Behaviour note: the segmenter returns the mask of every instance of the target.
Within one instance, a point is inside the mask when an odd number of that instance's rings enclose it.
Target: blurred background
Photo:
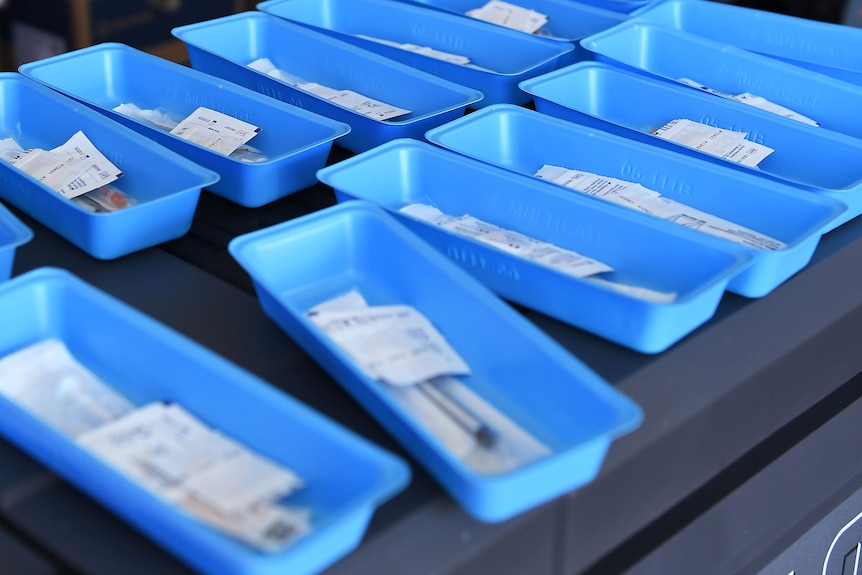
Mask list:
[[[108,41],[121,42],[175,61],[184,62],[186,57],[184,46],[170,35],[171,28],[256,8],[255,0],[0,0],[0,70],[15,70],[20,64],[90,45]],[[862,0],[713,0],[812,19],[862,27]]]

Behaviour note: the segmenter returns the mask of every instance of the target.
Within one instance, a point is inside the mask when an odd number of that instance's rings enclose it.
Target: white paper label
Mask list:
[[[778,250],[786,247],[785,243],[746,227],[668,198],[661,197],[659,193],[644,187],[639,184],[557,166],[544,165],[535,175],[540,178],[545,179],[575,190],[688,227],[758,249],[769,250]]]
[[[316,308],[308,312],[308,317],[342,349],[370,377],[398,386],[410,385],[442,375],[469,374],[469,367],[427,318],[414,308],[406,305],[390,305],[341,310]]]
[[[116,112],[145,123],[153,127],[169,132],[178,126],[183,119],[161,108],[151,109],[143,109],[132,103],[123,103],[112,109]]]
[[[412,113],[409,110],[379,101],[350,90],[339,90],[313,82],[308,81],[280,70],[267,58],[260,58],[250,63],[249,67],[310,93],[361,114],[383,121],[400,117]]]
[[[509,3],[498,0],[491,0],[480,8],[469,10],[466,14],[471,17],[498,25],[532,34],[536,32],[548,22],[548,17],[544,14]]]
[[[772,102],[760,96],[757,96],[747,92],[736,95],[711,88],[687,78],[682,78],[678,81],[686,85],[722,98],[743,103],[769,112],[784,117],[814,126],[820,126],[817,122],[808,117],[783,106]]]
[[[437,50],[430,47],[417,45],[409,43],[401,43],[378,38],[361,34],[358,34],[357,37],[410,52],[416,53],[436,59],[460,65],[465,65],[470,63],[470,58],[465,56]]]
[[[204,107],[200,107],[169,132],[173,134],[224,155],[228,156],[255,136],[261,131],[259,127],[216,111]]]
[[[128,415],[81,436],[79,440],[83,446],[91,450],[162,497],[174,502],[189,495],[225,514],[240,513],[249,508],[287,495],[302,485],[302,481],[296,474],[249,451],[242,445],[205,425],[179,405],[156,402],[138,409]]]
[[[218,513],[212,508],[190,497],[179,502],[180,507],[212,526],[262,551],[272,553],[278,552],[311,530],[311,515],[308,509],[268,504],[255,506],[241,513],[228,516]]]
[[[0,392],[52,426],[73,437],[99,427],[132,411],[133,407],[124,397],[115,392],[75,359],[61,341],[54,339],[47,339],[0,358]]]
[[[15,153],[16,144],[10,143],[11,138],[4,140],[2,155],[3,159],[67,198],[73,198],[115,181],[122,175],[121,170],[108,160],[92,143],[83,132],[78,131],[67,142],[51,150],[45,150],[36,148]]]
[[[602,278],[588,278],[588,279],[624,294],[653,303],[665,304],[674,302],[677,296],[677,292],[664,292],[645,287],[623,283]]]
[[[685,119],[674,119],[652,133],[657,136],[746,166],[755,167],[775,150],[764,145],[751,142],[746,139],[747,133],[722,129]]]
[[[611,267],[604,263],[546,242],[540,241],[525,235],[490,224],[468,215],[457,217],[447,215],[432,206],[421,204],[411,204],[402,208],[401,212],[434,224],[457,234],[471,238],[526,260],[541,264],[575,277],[584,277],[605,272],[612,271]]]

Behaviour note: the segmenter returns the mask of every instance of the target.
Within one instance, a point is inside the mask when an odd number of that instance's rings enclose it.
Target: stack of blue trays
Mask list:
[[[351,132],[337,142],[348,150],[358,152],[399,137],[421,138],[425,131],[462,115],[467,106],[483,99],[480,92],[441,79],[309,29],[260,12],[247,12],[173,29],[173,35],[185,42],[193,68],[225,79],[277,99],[348,124]],[[411,111],[410,115],[383,121],[356,112],[247,66],[258,58],[269,58],[277,68],[300,78],[340,90],[349,89],[364,95]]]
[[[453,82],[479,90],[485,97],[473,107],[497,103],[525,104],[529,99],[517,87],[519,81],[545,73],[583,57],[573,44],[544,39],[476,20],[391,0],[271,0],[258,5],[259,9],[318,31]],[[358,34],[403,44],[411,44],[470,58],[470,64],[464,65],[445,61],[362,38]]]
[[[34,178],[4,161],[0,161],[0,198],[4,199],[93,256],[102,259],[111,259],[182,236],[190,228],[201,189],[217,183],[219,176],[77,102],[16,73],[0,73],[0,138],[14,137],[24,149],[35,148],[52,149],[62,144],[78,131],[82,131],[105,156],[124,173],[115,185],[136,200],[137,204],[112,213],[94,213],[63,197]]]
[[[195,162],[218,173],[221,179],[207,189],[244,206],[257,207],[309,186],[315,182],[315,171],[325,165],[333,142],[350,131],[349,126],[261,95],[256,92],[219,80],[208,75],[120,44],[103,44],[23,65],[20,72],[82,102]],[[148,124],[113,111],[121,103],[133,103],[144,109],[163,109],[183,119],[199,107],[207,107],[258,126],[263,130],[249,142],[269,159],[261,162],[244,162],[211,150]]]

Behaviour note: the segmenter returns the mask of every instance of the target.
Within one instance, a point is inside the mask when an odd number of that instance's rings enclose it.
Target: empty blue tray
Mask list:
[[[218,175],[166,149],[145,137],[108,119],[80,103],[59,94],[17,73],[2,73],[0,77],[0,138],[13,137],[24,148],[53,148],[62,144],[80,129],[124,174],[114,185],[137,200],[138,204],[113,213],[92,213],[4,161],[0,161],[0,197],[28,214],[85,251],[100,259],[111,259],[182,236],[190,227],[201,189],[218,181]]]
[[[77,360],[136,406],[162,400],[176,402],[207,423],[267,457],[298,472],[306,486],[288,499],[311,510],[313,531],[284,550],[273,554],[261,553],[210,528],[161,499],[80,446],[73,439],[0,395],[0,431],[4,436],[194,568],[209,574],[310,574],[318,572],[357,546],[376,507],[402,489],[409,480],[409,470],[403,461],[373,445],[208,350],[62,270],[44,268],[12,279],[0,286],[0,324],[11,327],[0,331],[0,357],[45,338],[61,339]],[[122,342],[122,347],[135,353],[120,353],[108,342]]]
[[[325,165],[333,141],[349,132],[349,126],[264,96],[260,94],[121,44],[102,44],[21,66],[22,73],[84,103],[197,163],[220,174],[220,181],[209,187],[210,191],[246,207],[257,207],[312,185],[315,181],[314,172]],[[262,131],[248,143],[261,151],[270,159],[259,163],[244,162],[221,154],[112,110],[121,103],[133,103],[144,109],[163,108],[179,118],[185,118],[201,105],[261,127]]]
[[[484,98],[472,107],[504,102],[523,104],[529,100],[517,87],[519,81],[550,71],[582,57],[571,43],[562,43],[528,35],[476,20],[391,0],[271,0],[258,5],[259,9],[274,15],[309,27],[355,45],[456,83],[482,91]],[[468,57],[474,67],[444,61],[361,38],[358,34],[401,43],[407,43]]]
[[[185,42],[194,68],[239,84],[274,98],[351,125],[351,132],[338,140],[338,145],[356,153],[397,137],[421,137],[428,129],[462,115],[468,105],[481,100],[482,93],[446,81],[303,27],[260,12],[247,12],[173,29],[173,35]],[[276,67],[294,75],[332,88],[353,90],[366,96],[412,111],[409,115],[385,121],[377,120],[336,104],[248,67],[251,62],[264,57],[270,59]]]
[[[549,38],[557,41],[574,42],[587,36],[609,28],[626,20],[627,16],[623,13],[569,0],[531,0],[528,8],[548,16],[548,22],[544,30],[550,34]],[[428,7],[467,17],[466,12],[484,5],[487,0],[405,0],[412,4]],[[512,4],[519,5],[517,0]]]
[[[635,12],[632,16],[780,59],[846,81],[862,85],[862,60],[858,56],[862,49],[862,30],[850,26],[801,18],[779,13],[716,2],[706,2],[699,0],[672,0],[658,3]]]
[[[397,215],[398,219],[503,297],[643,353],[661,352],[712,317],[729,281],[752,262],[749,253],[726,242],[640,215],[583,195],[417,141],[405,140],[393,142],[325,168],[318,175],[321,181],[333,187],[339,200],[358,198],[373,201]],[[617,292],[589,279],[578,279],[397,212],[410,202],[430,203],[451,216],[468,214],[486,222],[592,257],[615,268],[611,280],[678,294],[673,303],[657,303]]]
[[[16,249],[31,240],[33,236],[32,230],[24,224],[16,217],[4,206],[0,203],[0,282],[7,280],[11,275]]]
[[[292,337],[406,447],[470,514],[486,522],[501,521],[587,483],[597,474],[611,441],[640,423],[641,410],[535,326],[379,208],[367,202],[348,202],[236,238],[228,249],[251,276],[265,312]],[[372,304],[405,304],[417,308],[438,328],[471,368],[471,374],[459,379],[547,445],[552,451],[542,459],[503,474],[480,474],[458,460],[384,390],[380,382],[369,378],[306,317],[307,309],[356,287]]]
[[[743,171],[797,186],[843,202],[849,207],[840,218],[832,220],[831,227],[836,227],[862,213],[862,164],[858,160],[862,155],[862,140],[808,125],[680,85],[675,85],[598,62],[585,62],[523,83],[520,87],[534,96],[537,110],[563,119],[608,131]],[[754,168],[750,168],[656,136],[649,133],[675,118],[686,118],[710,125],[750,133],[749,138],[777,150]]]
[[[749,92],[802,114],[818,122],[822,128],[862,138],[862,117],[858,112],[862,103],[862,86],[857,86],[786,62],[692,34],[637,19],[632,20],[584,39],[580,43],[596,55],[596,59],[621,65],[675,82],[682,78],[687,78],[714,89],[734,94]]]
[[[530,176],[545,164],[567,167],[639,183],[667,197],[766,234],[787,244],[785,249],[770,251],[748,248],[753,259],[752,265],[731,280],[727,289],[748,297],[759,297],[767,294],[806,265],[818,244],[823,231],[832,227],[832,222],[846,211],[845,204],[747,174],[703,162],[631,140],[591,129],[509,104],[486,108],[428,132],[428,140],[459,153]]]

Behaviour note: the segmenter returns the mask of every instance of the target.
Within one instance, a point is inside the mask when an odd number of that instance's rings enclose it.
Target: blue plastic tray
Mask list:
[[[632,16],[773,57],[856,84],[862,84],[862,60],[858,56],[862,49],[862,30],[850,26],[818,21],[772,12],[717,2],[707,2],[699,0],[675,0],[658,3],[635,12]]]
[[[797,186],[843,202],[849,209],[831,223],[832,228],[862,214],[862,140],[808,125],[680,85],[674,85],[598,62],[584,62],[524,83],[520,87],[534,95],[537,111],[611,132],[743,171]],[[674,118],[685,118],[712,125],[750,133],[750,138],[777,150],[753,169],[650,134],[650,130],[658,128]]]
[[[4,206],[0,203],[0,282],[7,280],[11,275],[14,258],[16,249],[31,240],[33,236],[32,230],[24,224],[16,217]]]
[[[762,297],[807,265],[824,231],[832,227],[832,222],[846,211],[845,204],[747,174],[706,163],[624,138],[594,130],[519,107],[500,105],[482,110],[430,131],[427,135],[429,141],[465,155],[530,176],[545,164],[568,167],[639,183],[670,198],[761,232],[784,242],[788,247],[774,252],[749,248],[753,264],[731,280],[727,289],[748,297]]]
[[[640,409],[505,303],[377,207],[367,202],[349,202],[236,238],[228,249],[251,276],[265,312],[299,344],[399,440],[472,516],[487,522],[501,521],[582,485],[594,478],[612,440],[640,424]],[[508,473],[493,475],[476,473],[451,454],[391,398],[390,394],[363,372],[305,317],[306,309],[356,287],[372,305],[400,303],[415,307],[439,329],[471,368],[471,375],[458,378],[550,447],[550,455]]]
[[[335,189],[338,200],[357,198],[373,201],[395,214],[406,225],[501,296],[641,352],[657,354],[712,317],[729,281],[751,263],[751,255],[726,242],[634,213],[525,176],[416,141],[405,140],[391,143],[320,170],[318,178]],[[467,215],[600,260],[617,270],[609,279],[678,294],[674,303],[658,303],[620,293],[588,279],[574,278],[397,212],[411,202],[430,203],[451,216]]]
[[[398,137],[421,137],[428,129],[462,115],[468,105],[481,100],[482,93],[446,81],[303,27],[260,12],[247,12],[174,29],[172,33],[186,44],[193,68],[226,79],[274,98],[348,124],[352,131],[338,140],[338,145],[356,153]],[[339,89],[351,89],[364,95],[412,111],[409,115],[386,121],[380,121],[340,106],[248,67],[249,63],[261,57],[269,58],[278,68],[297,76]]]
[[[76,444],[72,439],[0,395],[0,433],[200,572],[215,574],[309,574],[318,572],[357,546],[376,507],[402,489],[409,480],[409,469],[400,459],[378,448],[208,350],[62,270],[42,269],[17,277],[0,286],[0,324],[14,328],[0,330],[0,356],[48,337],[62,340],[76,359],[137,406],[160,400],[177,402],[207,423],[262,454],[300,473],[307,485],[289,499],[312,510],[312,532],[276,554],[263,554],[198,522],[157,497]],[[122,347],[135,353],[120,353],[108,342],[122,342]]]
[[[620,12],[568,0],[531,0],[528,7],[547,16],[549,20],[545,28],[551,34],[550,39],[559,41],[572,42],[606,29],[626,20],[627,16]],[[484,5],[488,0],[402,0],[412,4],[432,8],[467,17],[466,12]],[[517,0],[512,4],[520,6]]]
[[[506,102],[524,105],[528,100],[517,85],[520,81],[552,70],[587,56],[570,43],[562,43],[528,35],[476,20],[391,0],[271,0],[257,5],[259,9],[279,17],[292,21],[421,70],[482,92],[485,97],[479,102],[473,103],[473,107]],[[410,43],[468,57],[478,68],[447,62],[361,38],[357,34],[403,43]]]
[[[28,214],[85,251],[100,259],[112,259],[183,235],[190,227],[201,189],[218,182],[218,174],[199,166],[69,98],[61,95],[17,73],[2,73],[0,77],[0,138],[14,137],[23,148],[55,148],[81,129],[100,151],[125,173],[115,185],[137,200],[138,204],[113,213],[101,214],[90,212],[7,163],[0,160],[0,197]]]
[[[682,78],[688,78],[711,88],[734,94],[749,92],[802,114],[818,122],[822,128],[862,138],[862,117],[858,112],[862,103],[862,87],[766,56],[692,34],[633,18],[627,22],[582,40],[581,44],[595,54],[596,59],[624,66],[675,82]]]
[[[611,10],[626,14],[664,0],[578,0],[577,3],[599,7],[604,9]]]
[[[325,165],[333,141],[349,132],[349,126],[264,96],[253,91],[224,82],[205,74],[123,45],[110,43],[99,45],[24,65],[19,70],[25,75],[78,100],[199,164],[219,173],[221,181],[209,187],[210,191],[247,207],[257,207],[312,185],[315,181],[314,172]],[[248,143],[268,156],[269,160],[258,163],[242,162],[113,111],[120,103],[133,103],[144,109],[161,107],[183,119],[201,105],[262,127],[262,131]]]

